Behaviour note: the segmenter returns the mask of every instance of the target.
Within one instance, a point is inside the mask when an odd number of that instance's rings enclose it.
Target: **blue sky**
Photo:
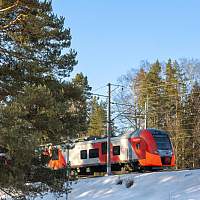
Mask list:
[[[147,60],[152,62],[158,59],[162,61],[169,58],[178,59],[183,57],[192,58],[199,58],[200,48],[200,0],[53,0],[53,5],[54,13],[66,17],[65,26],[71,28],[72,38],[72,47],[79,53],[77,58],[79,63],[75,68],[74,73],[81,72],[88,76],[89,83],[94,89],[105,85],[109,82],[116,83],[117,78],[132,68],[138,68],[141,60]]]

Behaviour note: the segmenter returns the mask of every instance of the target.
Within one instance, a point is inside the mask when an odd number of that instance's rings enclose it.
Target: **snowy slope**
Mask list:
[[[105,177],[82,179],[72,185],[73,189],[71,194],[69,194],[68,200],[89,200],[87,199],[96,200],[200,200],[200,170],[185,170],[187,171],[165,172],[159,172],[139,174],[132,174],[117,176],[118,175]],[[44,195],[43,200],[52,200],[57,198],[51,194],[49,194],[45,196]],[[126,188],[125,184],[128,180],[134,180],[134,184],[130,188]],[[119,179],[123,180],[122,185],[117,185],[116,183]],[[58,200],[64,200],[66,199],[65,195]],[[37,200],[42,200],[38,196]]]
[[[168,172],[160,172],[141,174],[119,176],[123,181],[123,185],[116,185],[116,181],[118,180],[118,176],[114,176],[97,178],[93,178],[79,181],[76,185],[73,185],[73,191],[70,196],[70,200],[84,200],[88,199],[103,200],[114,200],[118,199],[123,200],[128,200],[132,199],[141,200],[200,200],[200,170],[194,170],[190,171]],[[127,179],[134,179],[134,185],[130,188],[125,188],[125,183]]]

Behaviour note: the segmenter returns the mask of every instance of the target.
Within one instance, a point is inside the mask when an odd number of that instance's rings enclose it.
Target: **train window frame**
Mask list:
[[[103,142],[102,144],[101,142],[101,151],[102,155],[103,155],[107,154],[107,142]]]
[[[57,148],[53,148],[51,154],[52,154],[51,159],[52,161],[56,161],[59,160],[59,149]]]
[[[155,129],[150,129],[150,131],[154,139],[154,140],[156,143],[158,150],[172,150],[172,146],[171,141],[169,135],[166,131],[163,131]]]
[[[89,156],[90,160],[92,158],[99,158],[99,148],[95,148],[93,149],[89,149]]]
[[[3,154],[7,153],[9,151],[7,149],[2,146],[0,146],[0,153]]]
[[[88,155],[87,157],[87,150],[81,150],[80,153],[80,159],[83,159],[81,160],[87,159]]]
[[[154,139],[156,143],[158,149],[161,150],[170,150],[172,149],[172,145],[170,139],[168,135],[154,135]],[[164,147],[166,148],[163,148]]]
[[[116,145],[118,146],[113,146],[113,156],[120,155],[120,145]]]
[[[140,143],[137,143],[136,145],[136,149],[139,150],[140,148]]]
[[[131,136],[135,137],[139,137],[141,132],[141,131],[142,130],[139,129],[135,130],[135,131],[131,133]]]

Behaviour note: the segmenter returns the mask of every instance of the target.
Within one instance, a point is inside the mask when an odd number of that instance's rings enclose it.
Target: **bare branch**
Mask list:
[[[10,27],[10,26],[15,24],[22,19],[24,19],[22,18],[26,16],[24,14],[20,14],[16,17],[17,18],[11,21],[6,25],[2,26],[0,26],[0,30],[6,29]],[[12,9],[16,8],[19,4],[20,0],[16,0],[16,2],[11,6],[7,7],[3,9],[0,9],[0,13],[4,12],[9,11]]]
[[[20,1],[21,0],[18,0],[15,2],[16,3],[11,6],[7,7],[3,9],[0,9],[0,12],[5,12],[10,10],[18,6],[18,5]]]
[[[11,21],[6,25],[2,26],[0,26],[0,30],[2,30],[6,29],[15,24],[19,21],[20,21],[28,15],[20,14],[16,17],[17,18]]]

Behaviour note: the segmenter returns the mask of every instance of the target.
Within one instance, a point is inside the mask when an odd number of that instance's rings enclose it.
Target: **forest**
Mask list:
[[[53,176],[51,180],[46,178],[49,174],[43,174],[37,187],[26,184],[33,167],[32,163],[37,147],[49,143],[56,145],[70,138],[77,138],[91,136],[105,136],[107,123],[107,99],[101,98],[93,93],[87,77],[82,73],[77,73],[73,78],[71,74],[78,62],[77,53],[71,46],[72,37],[70,28],[64,28],[65,19],[54,14],[51,1],[27,0],[9,0],[1,2],[0,17],[0,146],[7,149],[12,160],[11,166],[0,165],[0,189],[8,193],[15,193],[19,191],[21,199],[26,195],[34,195],[50,189],[58,193],[65,192],[64,180]],[[180,59],[174,60],[161,61],[157,60],[153,63],[144,62],[137,69],[133,69],[126,74],[119,77],[116,89],[112,95],[112,134],[117,135],[129,130],[148,127],[152,127],[168,131],[172,139],[177,161],[176,165],[179,169],[200,167],[200,127],[200,61],[196,59]]]

